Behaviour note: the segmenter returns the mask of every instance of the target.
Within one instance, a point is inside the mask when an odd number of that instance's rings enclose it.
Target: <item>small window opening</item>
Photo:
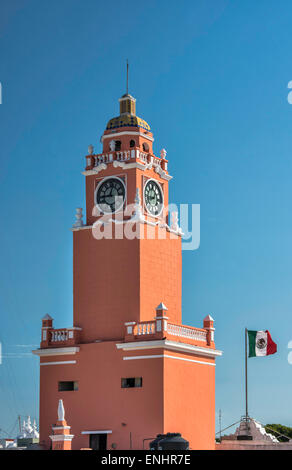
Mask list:
[[[132,378],[122,378],[121,381],[121,387],[123,388],[127,388],[142,387],[142,377],[136,377]]]
[[[145,152],[149,152],[149,145],[147,143],[143,143],[143,149]]]
[[[116,151],[120,151],[121,149],[121,141],[117,141],[119,140],[115,141],[115,149]]]
[[[135,140],[130,140],[130,147],[135,147]]]
[[[58,391],[77,391],[78,389],[78,382],[76,381],[61,381],[59,382],[58,383]]]

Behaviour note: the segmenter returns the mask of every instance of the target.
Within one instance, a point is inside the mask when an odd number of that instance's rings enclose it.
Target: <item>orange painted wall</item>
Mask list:
[[[182,284],[181,285],[182,269],[181,238],[177,237],[174,239],[170,238],[168,231],[166,234],[167,240],[144,240],[140,240],[140,312],[141,320],[151,320],[153,316],[149,318],[149,312],[153,313],[153,307],[157,307],[162,300],[168,309],[167,314],[170,322],[181,324],[182,317],[181,312]]]
[[[108,436],[108,450],[112,443],[118,443],[118,449],[130,449],[130,431],[132,435],[132,444],[134,449],[143,449],[143,438],[153,437],[162,432],[181,432],[184,437],[189,440],[192,449],[214,449],[215,417],[215,396],[214,387],[215,367],[167,358],[123,360],[123,357],[150,355],[162,355],[163,351],[158,349],[125,352],[117,350],[115,341],[80,345],[80,352],[73,356],[62,356],[41,359],[42,362],[69,360],[78,360],[76,365],[63,365],[41,366],[41,379],[40,440],[45,442],[46,446],[50,446],[51,427],[57,420],[57,405],[59,399],[63,399],[66,414],[65,417],[74,437],[72,443],[72,450],[89,447],[89,435],[81,435],[82,431],[95,430],[113,430]],[[143,377],[143,388],[121,389],[121,377]],[[58,392],[58,381],[78,380],[79,391]],[[210,359],[168,351],[164,351],[168,355],[210,362]],[[148,448],[149,440],[144,447]]]
[[[146,143],[149,147],[149,153],[152,153],[152,146],[153,146],[152,142],[148,137],[153,138],[153,134],[151,132],[143,130],[140,128],[126,127],[123,127],[115,129],[115,134],[127,132],[130,134],[126,135],[119,135],[108,137],[107,136],[113,134],[113,130],[108,130],[104,132],[103,143],[103,153],[111,152],[109,144],[112,140],[119,140],[121,143],[121,151],[130,149],[130,140],[135,140],[136,147],[140,147],[141,151],[143,151],[143,143]],[[139,132],[139,135],[135,134],[131,135],[132,132]]]
[[[97,339],[121,339],[124,335],[124,323],[130,321],[139,321],[152,320],[156,313],[155,309],[162,300],[169,309],[168,314],[170,321],[181,323],[181,238],[171,239],[168,231],[166,235],[168,240],[126,240],[96,240],[92,235],[92,231],[88,229],[74,232],[73,286],[74,292],[74,325],[83,328],[81,336],[82,342],[93,341]]]
[[[139,321],[139,240],[98,240],[94,239],[90,229],[73,232],[74,242],[73,273],[73,287],[74,325],[82,328],[82,342],[89,342],[98,339],[121,339],[124,334],[124,322],[129,321]]]
[[[141,360],[125,361],[121,358],[126,354],[117,350],[115,341],[80,345],[80,352],[73,356],[60,356],[42,359],[41,362],[77,360],[77,364],[71,365],[40,366],[40,404],[40,441],[45,443],[49,449],[50,443],[48,436],[52,433],[52,425],[57,421],[57,405],[59,399],[63,399],[65,410],[65,417],[74,437],[72,443],[72,449],[77,449],[89,447],[89,435],[81,435],[81,431],[94,430],[113,430],[112,434],[108,435],[108,449],[113,442],[118,443],[118,449],[129,449],[130,431],[132,432],[133,449],[142,449],[144,438],[150,437],[162,431],[163,425],[163,365],[162,360]],[[121,377],[139,377],[143,377],[143,388],[121,389]],[[79,391],[58,392],[58,381],[75,380],[79,382]],[[121,425],[126,422],[126,426]]]
[[[215,367],[211,366],[174,359],[164,359],[164,432],[180,432],[190,443],[190,448],[203,450],[208,449],[214,450],[215,446]],[[196,360],[204,362],[214,362],[210,358],[206,358],[184,354],[180,354],[169,351],[167,354],[192,360]]]

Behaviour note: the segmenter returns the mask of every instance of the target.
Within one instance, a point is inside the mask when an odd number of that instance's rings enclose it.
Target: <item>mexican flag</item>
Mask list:
[[[278,344],[274,343],[268,330],[262,331],[254,331],[248,330],[249,346],[249,357],[261,356],[265,356],[273,354],[277,352],[277,345]]]

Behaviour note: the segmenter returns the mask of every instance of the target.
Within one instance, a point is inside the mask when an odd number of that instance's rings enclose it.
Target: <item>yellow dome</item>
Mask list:
[[[108,123],[105,130],[109,130],[121,127],[140,127],[148,131],[150,131],[150,127],[148,123],[144,120],[135,115],[129,114],[123,114],[121,115],[111,119]]]

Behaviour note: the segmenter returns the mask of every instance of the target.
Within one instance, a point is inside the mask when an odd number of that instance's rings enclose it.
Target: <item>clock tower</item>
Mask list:
[[[167,305],[169,318],[175,323],[181,323],[181,235],[169,230],[168,197],[168,184],[171,178],[168,172],[168,165],[165,149],[159,158],[153,154],[153,135],[147,122],[136,116],[135,110],[136,100],[129,94],[120,97],[120,115],[109,121],[101,139],[103,147],[101,154],[90,153],[86,157],[86,168],[84,173],[86,180],[86,225],[73,229],[74,249],[74,322],[82,328],[84,340],[100,340],[121,339],[125,322],[130,321],[140,322],[153,319],[153,308],[163,300]],[[141,223],[131,223],[136,201],[141,207]],[[109,224],[109,237],[105,236]],[[107,225],[108,220],[114,221]]]
[[[53,328],[53,319],[48,314],[43,318],[41,344],[39,349],[33,352],[40,357],[40,438],[44,446],[48,448],[57,402],[63,399],[73,435],[72,448],[90,447],[96,449],[142,449],[146,439],[167,432],[181,432],[194,449],[214,449],[215,433],[215,358],[222,353],[215,349],[213,318],[207,314],[201,329],[182,325],[181,308],[181,284],[182,280],[181,231],[177,222],[177,216],[168,213],[168,186],[171,179],[165,149],[157,157],[153,150],[153,134],[148,123],[136,115],[136,100],[128,92],[119,99],[120,115],[110,119],[101,138],[102,153],[95,153],[93,146],[89,146],[84,172],[86,184],[86,220],[83,222],[82,209],[78,208],[73,229],[73,326],[69,328]]]

